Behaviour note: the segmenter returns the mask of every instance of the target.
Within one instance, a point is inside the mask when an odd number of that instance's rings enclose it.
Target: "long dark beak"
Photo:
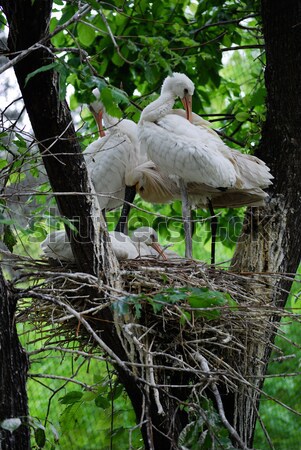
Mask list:
[[[126,185],[125,190],[124,202],[120,218],[115,229],[115,231],[121,232],[124,233],[126,222],[127,224],[127,219],[131,208],[130,204],[134,202],[135,197],[136,193],[136,187],[134,186],[127,186]]]

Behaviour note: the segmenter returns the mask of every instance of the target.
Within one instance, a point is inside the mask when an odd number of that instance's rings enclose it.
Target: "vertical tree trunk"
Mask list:
[[[5,420],[11,418],[18,418],[22,421],[22,425],[13,432],[0,428],[0,446],[1,450],[28,450],[30,447],[30,431],[27,425],[28,407],[27,402],[26,383],[28,367],[28,359],[19,342],[15,322],[15,315],[16,303],[7,286],[0,267],[0,381],[0,423]]]
[[[268,277],[272,273],[295,273],[301,258],[301,250],[300,246],[301,232],[300,226],[301,206],[301,88],[300,80],[301,66],[301,0],[290,0],[284,3],[271,0],[262,0],[262,15],[266,54],[266,64],[265,77],[267,92],[267,118],[263,128],[261,144],[256,154],[266,162],[275,178],[274,183],[270,190],[270,198],[265,208],[249,209],[246,215],[243,232],[236,249],[232,264],[233,270],[240,272],[258,272],[265,286],[260,288],[254,288],[254,296],[261,299],[263,305],[271,304],[281,308],[285,305],[292,282],[284,277]],[[261,387],[271,351],[271,344],[275,336],[273,324],[280,317],[270,316],[270,327],[266,326],[261,345],[253,345],[251,331],[244,375],[251,381],[254,387]],[[257,415],[256,410],[259,400],[259,395],[256,389],[243,388],[236,396],[232,412],[234,421],[240,434],[248,445],[252,445]],[[262,320],[259,311],[257,320]]]

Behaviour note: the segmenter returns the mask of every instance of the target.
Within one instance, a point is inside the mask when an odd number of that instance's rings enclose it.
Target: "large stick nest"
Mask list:
[[[242,379],[248,382],[245,378],[246,350],[251,339],[254,346],[266,345],[267,335],[271,332],[270,317],[278,312],[266,300],[265,296],[269,293],[268,284],[274,285],[275,278],[268,279],[247,275],[240,275],[223,270],[215,269],[200,262],[177,259],[165,262],[152,259],[142,259],[121,262],[122,290],[115,290],[103,285],[93,276],[83,273],[74,272],[72,267],[55,267],[43,261],[34,262],[24,259],[18,265],[21,270],[20,283],[25,281],[30,283],[32,287],[28,289],[19,288],[17,295],[24,298],[18,320],[31,321],[36,327],[48,325],[47,331],[49,340],[54,339],[67,343],[76,338],[80,347],[95,347],[95,340],[83,323],[88,320],[96,333],[101,327],[99,320],[102,310],[108,306],[113,307],[114,323],[128,359],[126,363],[136,375],[153,385],[166,383],[160,375],[164,366],[169,377],[177,372],[186,377],[188,385],[192,374],[203,387],[209,382],[200,364],[199,355],[203,355],[216,376],[226,384],[231,390],[235,390]],[[191,305],[187,300],[193,293],[193,288],[207,288],[230,296],[235,302],[218,304],[208,300],[208,304],[199,308]],[[170,287],[177,296],[177,301],[170,302]],[[151,377],[148,367],[153,367]]]

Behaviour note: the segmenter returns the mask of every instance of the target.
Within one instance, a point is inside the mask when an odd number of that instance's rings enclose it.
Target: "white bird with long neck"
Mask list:
[[[133,259],[140,257],[160,256],[164,259],[167,259],[165,254],[162,248],[158,242],[158,235],[151,227],[140,227],[133,232],[131,238],[123,233],[114,231],[109,233],[111,244],[114,252],[118,260]],[[70,244],[65,230],[58,230],[49,234],[41,244],[41,248],[43,252],[43,256],[49,259],[58,261],[64,263],[68,262],[73,264],[75,261]]]
[[[171,181],[165,184],[167,190],[174,193],[181,191],[182,205],[186,244],[186,257],[192,258],[192,247],[189,220],[189,193],[191,203],[198,204],[203,203],[207,200],[207,205],[212,206],[211,199],[216,199],[217,206],[219,197],[222,205],[227,202],[227,198],[222,196],[229,192],[229,206],[240,202],[238,192],[249,199],[246,203],[250,205],[250,196],[254,195],[253,200],[261,202],[265,195],[262,190],[271,184],[272,176],[264,162],[255,157],[243,154],[226,146],[217,134],[206,125],[205,121],[192,113],[191,109],[194,84],[185,74],[175,73],[165,79],[161,91],[160,97],[145,108],[141,115],[138,134],[141,148],[153,162],[163,178],[167,178]],[[186,118],[172,110],[174,104],[177,97],[181,99],[186,111]],[[151,170],[151,162],[146,169]],[[194,120],[196,125],[190,122]]]
[[[109,115],[106,111],[103,104],[99,99],[100,94],[97,88],[92,91],[96,99],[90,106],[90,108],[96,119],[101,137],[89,145],[83,153],[87,164],[87,168],[94,186],[98,199],[99,205],[102,211],[115,209],[123,204],[125,193],[125,174],[134,167],[143,162],[147,158],[140,155],[140,147],[137,135],[138,130],[137,126],[133,121],[125,119],[120,120]],[[106,130],[106,134],[103,129],[102,122],[103,120]],[[129,197],[128,201],[133,201],[133,197]],[[135,190],[132,190],[131,196]]]

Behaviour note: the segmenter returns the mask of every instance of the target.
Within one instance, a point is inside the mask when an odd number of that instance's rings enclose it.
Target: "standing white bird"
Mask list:
[[[140,227],[133,232],[131,238],[123,233],[114,231],[109,233],[109,235],[113,250],[118,260],[133,259],[140,257],[154,256],[155,254],[160,255],[163,259],[167,259],[165,254],[162,248],[158,242],[158,235],[151,227]],[[50,259],[62,262],[67,262],[74,263],[75,261],[69,241],[65,230],[59,230],[57,231],[51,232],[41,244],[41,248],[43,252],[43,256]]]
[[[250,198],[253,194],[259,196],[258,201],[263,199],[262,190],[272,183],[271,179],[273,178],[264,162],[255,157],[243,154],[226,146],[216,133],[207,126],[201,118],[195,126],[192,122],[192,96],[194,92],[194,84],[185,74],[176,73],[166,78],[163,83],[160,97],[145,108],[141,115],[138,134],[141,148],[155,164],[163,176],[171,179],[170,183],[165,184],[172,193],[175,182],[182,197],[182,212],[184,223],[186,247],[186,257],[192,258],[192,248],[189,218],[189,202],[187,190],[195,185],[200,192],[196,193],[195,198],[192,198],[192,191],[190,191],[190,202],[195,204],[204,203],[211,206],[211,199],[217,199],[229,191],[229,202],[236,204],[235,197],[239,198],[238,192]],[[174,113],[172,108],[177,97],[179,97],[184,105],[187,116],[182,118],[182,113]],[[151,167],[150,162],[147,169]]]
[[[125,195],[125,174],[134,167],[143,162],[147,157],[142,158],[140,154],[140,146],[138,140],[137,133],[138,129],[136,124],[132,120],[123,119],[119,120],[107,114],[103,104],[99,99],[100,94],[97,88],[92,91],[96,99],[90,106],[90,108],[96,119],[101,137],[87,147],[83,153],[87,164],[87,169],[89,173],[98,198],[99,205],[102,211],[114,209],[122,205]],[[105,135],[102,125],[102,118],[107,131]],[[131,203],[134,198],[132,196],[126,199]],[[130,195],[134,195],[135,189],[131,191]]]

